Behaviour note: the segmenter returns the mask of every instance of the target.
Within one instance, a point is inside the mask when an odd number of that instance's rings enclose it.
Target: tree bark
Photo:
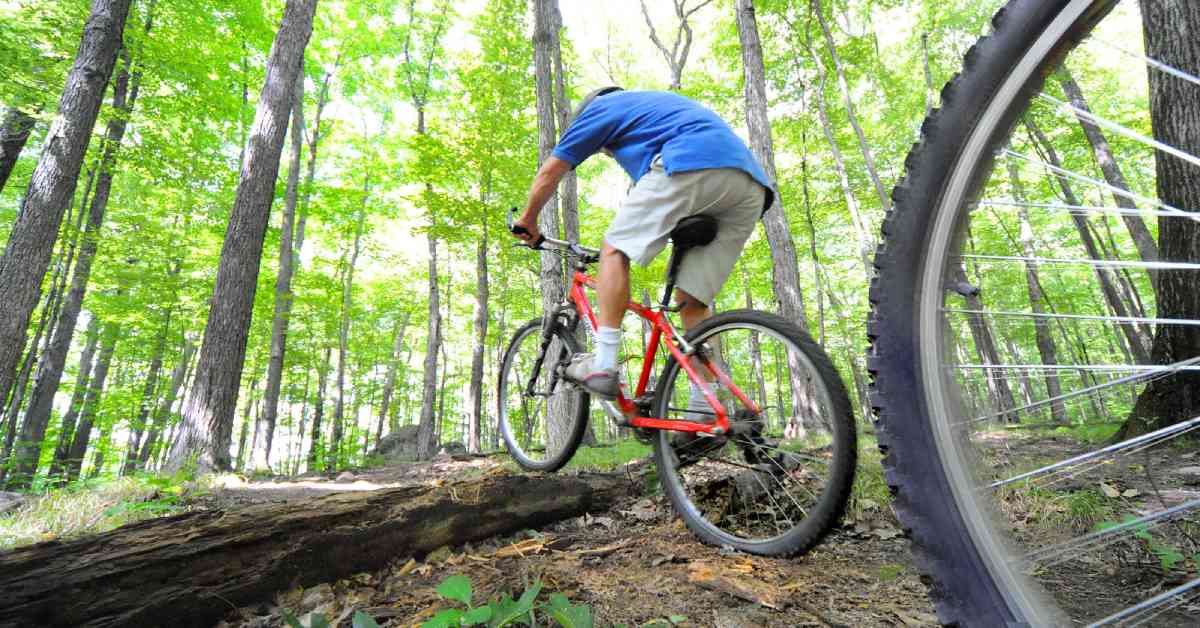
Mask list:
[[[816,98],[818,109],[818,118],[826,141],[829,146],[834,165],[851,220],[859,245],[859,255],[868,277],[872,276],[874,269],[871,261],[875,246],[870,226],[865,218],[860,204],[850,182],[845,159],[835,137],[825,97],[827,71],[823,63],[809,45],[808,51],[818,72],[818,84]],[[800,62],[797,58],[793,60],[799,68]]]
[[[291,283],[300,252],[294,245],[295,222],[299,193],[300,174],[304,141],[304,67],[302,58],[300,72],[295,83],[292,111],[291,147],[289,171],[285,196],[285,205],[282,217],[279,253],[279,268],[275,285],[275,295],[266,387],[264,394],[264,409],[261,422],[255,429],[263,433],[262,445],[255,448],[252,457],[252,469],[270,469],[270,456],[277,416],[286,348],[287,336],[293,299]]]
[[[558,44],[558,34],[556,30],[557,0],[534,0],[534,28],[533,32],[535,91],[538,125],[538,158],[539,165],[547,159],[556,144],[558,135],[554,91],[554,51]],[[566,285],[561,259],[550,252],[542,252],[540,263],[540,282],[543,312],[552,312],[565,293]],[[555,397],[550,399],[545,423],[547,447],[552,450],[560,448],[566,437],[572,410],[570,402]],[[540,231],[548,237],[560,238],[559,194],[555,193],[545,205],[539,219]],[[550,346],[548,355],[556,355],[559,350],[557,341]]]
[[[100,351],[94,372],[88,384],[88,389],[80,416],[80,420],[70,447],[65,458],[66,478],[68,482],[76,479],[79,475],[84,457],[87,451],[92,429],[96,418],[115,350],[118,333],[117,325],[105,322],[100,333],[101,339]]]
[[[108,81],[114,69],[131,0],[93,0],[79,49],[67,79],[56,117],[49,130],[43,153],[34,171],[0,263],[0,399],[6,399],[12,386],[30,318],[35,307],[64,213],[71,201]]]
[[[35,125],[35,118],[17,107],[10,107],[6,110],[3,120],[0,124],[0,192],[2,192]]]
[[[349,337],[353,300],[353,287],[354,273],[361,250],[361,242],[367,210],[367,204],[370,194],[369,178],[364,184],[363,199],[356,222],[354,239],[344,277],[342,307],[339,335],[338,364],[336,385],[337,389],[333,434],[330,445],[328,469],[337,469],[345,459],[341,454],[344,429],[344,414],[346,389],[345,382],[346,367],[349,360]],[[358,420],[356,411],[354,419]]]
[[[326,347],[323,365],[318,370],[318,388],[311,434],[309,453],[307,459],[307,469],[310,473],[316,469],[321,458],[321,433],[327,380],[330,370],[332,347]]]
[[[250,427],[253,421],[253,407],[255,403],[255,393],[257,389],[258,381],[257,373],[251,381],[246,393],[243,409],[242,427],[238,444],[236,457],[233,466],[234,469],[240,471],[244,469],[245,458],[247,442],[249,437]],[[252,367],[250,372],[255,372],[258,367]]]
[[[76,380],[68,410],[62,421],[62,425],[49,472],[49,477],[59,477],[62,473],[76,429],[76,425],[88,390],[95,354],[99,341],[100,331],[98,317],[92,316],[86,332],[86,342],[80,358]]]
[[[767,105],[764,61],[752,0],[736,0],[735,5],[737,26],[741,45],[745,84],[746,118],[752,151],[772,182],[777,181],[772,137]],[[773,286],[780,314],[804,328],[808,327],[798,275],[798,259],[789,224],[777,194],[772,205],[762,218],[771,252],[773,275]]]
[[[1130,313],[1118,290],[1116,277],[1110,268],[1095,266],[1094,270],[1107,305],[1116,317],[1129,317]],[[1079,212],[1071,212],[1071,217],[1083,245],[1090,258],[1097,261],[1106,259],[1093,236],[1088,218]],[[1146,345],[1135,324],[1126,322],[1118,325],[1136,362],[1140,364],[1149,364],[1150,358]],[[1045,161],[1053,166],[1062,168],[1061,161],[1048,138],[1032,119],[1025,117],[1024,123],[1037,145],[1041,147]],[[1054,175],[1065,203],[1070,206],[1079,206],[1080,202],[1066,177],[1062,175]]]
[[[439,547],[460,545],[606,510],[623,497],[637,492],[637,485],[620,475],[585,474],[577,476],[532,477],[509,475],[434,488],[406,487],[334,494],[301,502],[262,504],[232,511],[202,511],[142,522],[89,538],[27,546],[0,555],[0,587],[7,593],[0,601],[0,625],[101,627],[168,625],[179,627],[207,627],[219,622],[231,607],[269,600],[274,593],[380,569],[397,559],[420,558]],[[237,577],[229,577],[230,564],[237,563]]]
[[[476,453],[480,451],[483,416],[483,382],[484,358],[487,339],[489,312],[488,304],[489,296],[488,273],[488,231],[486,217],[482,222],[482,230],[481,237],[477,245],[476,266],[477,276],[474,317],[473,321],[475,341],[472,354],[471,371],[467,395],[468,432],[467,447],[469,452]]]
[[[409,312],[404,312],[401,318],[397,320],[393,333],[393,344],[383,386],[379,418],[379,426],[376,437],[378,441],[382,436],[383,426],[387,423],[393,432],[396,426],[389,424],[388,419],[390,415],[392,398],[395,391],[397,373],[404,346],[404,342],[410,318]]]
[[[1129,194],[1130,190],[1122,171],[1101,128],[1087,118],[1086,114],[1091,112],[1081,89],[1070,73],[1064,69],[1059,72],[1059,82],[1073,107],[1086,113],[1082,115],[1076,114],[1106,182],[1111,186],[1123,192],[1113,191],[1112,196],[1117,207],[1129,210],[1138,210],[1137,205]],[[1159,259],[1159,251],[1151,233],[1140,216],[1133,213],[1122,214],[1123,220],[1143,261],[1156,263]],[[1156,269],[1148,268],[1147,272],[1153,285],[1157,282],[1157,273]]]
[[[88,220],[82,238],[78,260],[72,274],[71,287],[57,321],[49,348],[42,363],[22,426],[13,481],[25,487],[36,472],[43,438],[51,417],[52,403],[60,384],[65,363],[71,344],[90,278],[91,269],[98,249],[100,234],[112,188],[117,154],[126,131],[129,116],[138,96],[141,73],[131,73],[131,60],[127,52],[122,54],[123,63],[113,87],[113,108],[116,114],[108,123],[95,191],[88,213]]]
[[[1027,198],[1020,180],[1016,163],[1008,159],[1008,170],[1013,190],[1013,195],[1018,204],[1020,223],[1020,239],[1023,253],[1026,258],[1026,280],[1031,310],[1035,317],[1034,321],[1036,342],[1042,365],[1055,367],[1058,365],[1056,345],[1050,331],[1050,321],[1042,315],[1045,313],[1038,264],[1033,260],[1037,258],[1032,226],[1027,208],[1023,205]],[[1057,370],[1047,369],[1044,375],[1047,396],[1051,399],[1056,399],[1062,395],[1062,389]],[[1068,423],[1068,417],[1063,400],[1051,401],[1051,420],[1059,425]]]
[[[145,468],[155,449],[163,429],[169,419],[172,407],[175,403],[184,382],[189,365],[197,347],[190,340],[184,339],[182,354],[172,372],[170,383],[166,394],[160,402],[154,414],[149,432],[138,454],[138,463],[140,467]]]
[[[853,97],[847,80],[842,62],[838,54],[830,29],[822,11],[821,0],[811,0],[811,6],[821,27],[827,48],[830,54],[846,108],[848,119],[857,137],[868,175],[871,179],[875,190],[881,203],[881,207],[885,212],[891,208],[890,197],[878,174],[873,152],[858,119]]]
[[[141,438],[148,426],[151,410],[155,404],[159,378],[162,367],[167,338],[170,327],[170,309],[168,311],[160,337],[155,346],[144,385],[137,419],[130,427],[126,450],[126,459],[122,467],[121,474],[128,475],[139,468],[139,453],[141,445]]]
[[[263,245],[288,119],[305,49],[311,34],[317,0],[288,0],[282,22],[268,60],[266,80],[253,126],[246,158],[223,246],[194,383],[185,402],[180,437],[172,450],[168,466],[171,471],[193,462],[202,470],[227,470],[231,468],[229,449],[234,416]]]
[[[991,395],[997,418],[1006,423],[1015,423],[1019,418],[1012,413],[1016,406],[1014,398],[1005,373],[1000,369],[985,368],[989,391]],[[988,320],[979,314],[968,314],[966,318],[981,365],[1003,365]],[[986,311],[978,295],[964,296],[968,310],[976,312]],[[954,274],[953,281],[961,285],[969,284],[964,267],[960,264],[953,269]]]
[[[1200,3],[1165,0],[1141,0],[1147,56],[1194,76],[1200,73],[1200,42],[1194,34],[1200,30]],[[1151,69],[1149,73],[1150,108],[1154,139],[1192,155],[1200,155],[1200,110],[1195,106],[1200,100],[1200,86]],[[1129,418],[1116,438],[1132,437],[1200,415],[1200,372],[1176,372],[1152,381],[1141,394]],[[1164,204],[1194,211],[1200,207],[1200,180],[1196,166],[1160,150],[1156,155],[1157,198]],[[1196,320],[1200,317],[1200,290],[1196,290],[1194,270],[1163,270],[1158,274],[1158,317]],[[1200,225],[1196,221],[1170,217],[1159,217],[1159,249],[1164,261],[1193,263],[1200,258]],[[1155,364],[1165,365],[1200,355],[1200,328],[1190,325],[1158,324],[1150,356]]]

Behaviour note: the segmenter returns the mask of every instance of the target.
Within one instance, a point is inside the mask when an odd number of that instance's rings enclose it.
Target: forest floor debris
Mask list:
[[[516,596],[537,581],[546,591],[561,592],[573,603],[590,605],[598,626],[857,626],[932,625],[937,622],[903,536],[875,532],[896,529],[887,509],[875,503],[808,555],[787,560],[755,557],[703,545],[689,533],[661,495],[632,497],[603,514],[578,517],[538,530],[463,546],[439,548],[418,560],[397,561],[386,569],[277,595],[274,599],[230,613],[222,627],[260,627],[281,625],[284,611],[300,616],[315,611],[330,619],[349,618],[356,609],[370,614],[382,626],[416,626],[450,605],[435,592],[440,582],[457,573],[470,576],[478,599],[493,599],[506,592]],[[456,459],[444,456],[432,462],[356,472],[354,481],[384,485],[429,484],[510,471],[503,458]],[[321,488],[303,485],[263,491],[250,486],[219,489],[213,493],[214,503],[232,504],[321,494]]]

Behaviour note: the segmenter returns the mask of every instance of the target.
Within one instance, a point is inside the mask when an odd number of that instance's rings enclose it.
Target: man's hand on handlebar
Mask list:
[[[521,240],[528,246],[535,246],[541,242],[542,238],[536,219],[527,215],[522,215],[521,217],[513,221],[510,230],[514,236]]]

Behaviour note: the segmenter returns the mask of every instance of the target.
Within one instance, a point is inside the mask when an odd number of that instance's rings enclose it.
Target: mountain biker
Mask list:
[[[630,297],[629,274],[630,259],[645,267],[665,248],[670,233],[682,218],[706,213],[718,221],[718,236],[709,244],[692,250],[681,262],[675,295],[684,327],[689,330],[711,316],[710,304],[730,274],[745,243],[775,196],[769,180],[746,145],[717,114],[693,100],[670,92],[626,91],[618,87],[605,87],[589,93],[575,110],[570,123],[550,157],[542,165],[534,178],[525,210],[513,226],[525,228],[517,237],[531,244],[539,240],[538,216],[566,173],[599,151],[615,159],[634,182],[604,238],[597,281],[598,325],[595,336],[596,352],[574,357],[565,374],[599,398],[614,399],[619,391],[618,354],[621,339],[620,324]],[[701,396],[693,384],[692,398]]]

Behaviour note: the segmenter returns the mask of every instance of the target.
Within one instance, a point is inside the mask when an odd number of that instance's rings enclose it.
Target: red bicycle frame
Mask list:
[[[760,409],[707,354],[695,351],[679,338],[665,313],[631,301],[626,308],[651,324],[651,335],[636,388],[632,398],[626,395],[623,384],[615,401],[631,427],[718,435],[729,434],[730,421],[723,405],[716,397],[707,380],[699,375],[688,354],[692,353],[708,372],[754,414],[758,414]],[[641,398],[645,394],[659,345],[663,344],[688,375],[690,381],[699,386],[717,418],[713,424],[639,416],[633,399]],[[595,279],[577,269],[573,276],[570,298],[579,314],[586,317],[593,330],[597,328],[597,319],[585,292],[585,287],[595,289]],[[685,348],[680,348],[681,341]]]

